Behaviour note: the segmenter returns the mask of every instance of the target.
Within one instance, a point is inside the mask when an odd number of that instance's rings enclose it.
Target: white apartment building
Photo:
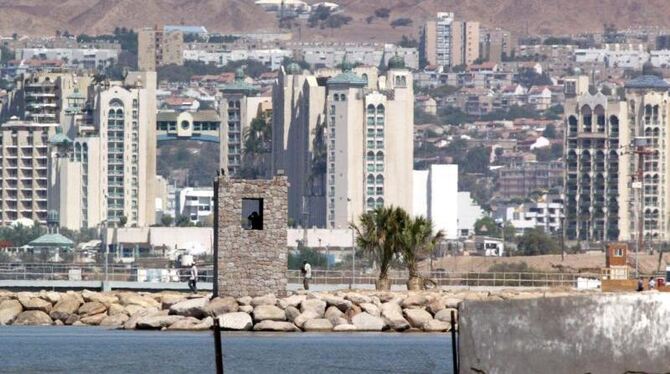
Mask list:
[[[609,67],[627,68],[639,70],[649,60],[650,55],[645,49],[643,45],[622,46],[618,45],[608,45],[604,48],[598,49],[574,49],[575,62],[580,63],[599,63]]]
[[[2,167],[0,171],[0,224],[7,225],[18,220],[25,222],[37,221],[46,225],[48,204],[48,179],[49,163],[48,146],[50,137],[54,135],[56,130],[57,124],[36,123],[13,119],[0,126],[0,163]]]
[[[16,60],[23,60],[37,59],[48,60],[59,60],[63,61],[68,65],[75,66],[87,69],[94,69],[108,66],[117,62],[120,50],[116,49],[80,48],[21,48],[16,50]]]
[[[459,191],[457,197],[458,203],[457,207],[458,227],[458,235],[462,238],[467,238],[474,234],[474,228],[477,221],[485,216],[485,212],[483,210],[474,200],[471,196],[470,192],[464,191]]]
[[[214,190],[210,187],[196,188],[190,187],[181,189],[177,193],[178,196],[176,209],[177,215],[187,217],[193,224],[200,223],[204,223],[206,219],[210,219],[214,210]]]
[[[262,63],[271,70],[277,70],[281,65],[285,58],[292,58],[294,53],[290,50],[275,48],[270,49],[237,49],[216,51],[212,51],[193,49],[183,49],[183,61],[198,61],[206,63],[212,63],[218,66],[224,66],[230,62],[248,60],[255,60]]]
[[[458,165],[431,165],[430,170],[417,170],[413,172],[413,211],[414,216],[423,216],[432,220],[435,230],[443,230],[445,239],[450,240],[455,240],[459,238],[458,225]]]
[[[427,65],[433,65],[450,67],[460,65],[471,65],[479,58],[480,48],[480,40],[479,23],[470,21],[457,21],[453,12],[438,12],[435,18],[426,22],[421,31],[420,42],[421,43],[420,50],[423,59]]]
[[[540,201],[536,202],[503,207],[495,212],[494,217],[497,221],[507,222],[514,226],[517,235],[521,235],[526,231],[532,229],[539,228],[543,229],[546,233],[561,233],[562,218],[564,217],[563,204],[560,196],[550,195],[545,195]]]
[[[296,57],[317,68],[336,68],[345,58],[350,63],[376,67],[388,65],[390,59],[395,56],[399,56],[404,59],[407,67],[411,69],[419,69],[419,54],[417,48],[407,48],[401,47],[391,44],[362,44],[358,43],[326,44],[318,43],[320,44],[308,44],[290,45]]]

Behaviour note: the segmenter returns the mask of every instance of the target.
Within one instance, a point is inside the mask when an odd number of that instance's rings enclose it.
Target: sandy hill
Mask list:
[[[312,29],[302,26],[302,32],[294,31],[305,39],[327,39],[395,41],[403,34],[415,35],[421,22],[437,11],[445,10],[455,11],[460,18],[477,20],[486,25],[503,27],[519,34],[532,33],[567,33],[600,31],[604,23],[612,23],[620,27],[644,25],[654,25],[670,27],[670,6],[666,0],[421,0],[335,0],[344,8],[344,14],[353,18],[350,24],[337,31]],[[36,35],[41,34],[50,34],[58,30],[93,33],[109,32],[116,26],[137,27],[166,24],[202,24],[215,31],[248,31],[260,29],[270,30],[276,28],[276,19],[255,6],[252,0],[0,0],[0,33],[7,35],[14,32]],[[365,19],[381,6],[391,10],[390,19],[374,19],[370,24]],[[412,18],[413,25],[394,29],[389,24],[391,20],[403,17]]]

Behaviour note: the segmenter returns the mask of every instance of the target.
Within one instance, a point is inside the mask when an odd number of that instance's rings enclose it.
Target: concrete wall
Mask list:
[[[670,364],[670,295],[656,293],[597,295],[491,302],[467,301],[462,304],[459,314],[460,341],[459,345],[460,371],[464,373],[593,373],[666,373]]]

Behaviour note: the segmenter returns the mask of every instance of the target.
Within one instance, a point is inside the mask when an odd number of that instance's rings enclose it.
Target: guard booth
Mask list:
[[[606,249],[606,271],[607,269],[606,279],[615,280],[623,280],[628,279],[629,274],[627,261],[628,251],[628,244],[623,242],[615,242],[611,243],[608,243]]]

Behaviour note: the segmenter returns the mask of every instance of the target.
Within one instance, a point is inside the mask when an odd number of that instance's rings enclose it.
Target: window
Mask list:
[[[614,256],[617,257],[623,257],[623,249],[621,248],[617,248],[616,247]]]
[[[263,199],[253,198],[242,198],[242,206],[241,217],[242,227],[246,230],[263,230]]]

